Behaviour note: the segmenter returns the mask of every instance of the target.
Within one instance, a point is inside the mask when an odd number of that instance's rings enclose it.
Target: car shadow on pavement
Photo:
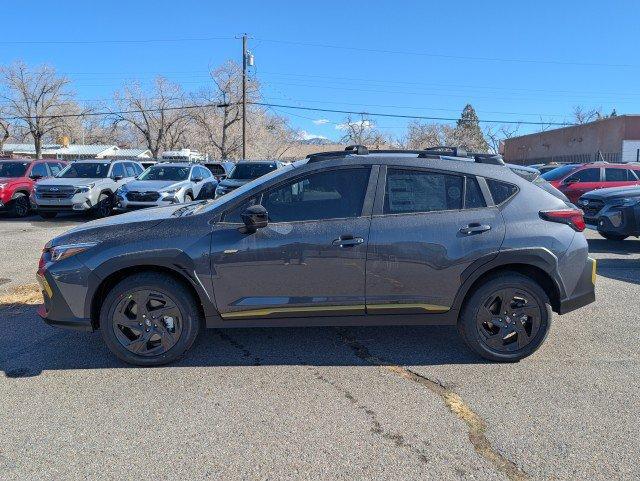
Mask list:
[[[622,281],[636,284],[640,284],[640,260],[636,258],[626,259],[628,258],[606,258],[602,259],[599,259],[597,265],[597,275]]]
[[[629,239],[622,241],[616,241],[604,239],[588,239],[589,251],[590,253],[621,254],[627,255],[640,253],[640,240],[636,239]]]
[[[281,365],[348,366],[367,365],[354,352],[344,338],[347,334],[351,340],[367,346],[383,363],[412,366],[448,364],[473,364],[487,362],[474,354],[465,346],[453,326],[338,327],[223,329],[203,330],[192,348],[183,359],[170,366],[177,367],[217,367]],[[16,305],[9,311],[0,308],[0,329],[7,334],[0,339],[0,369],[6,378],[16,378],[38,376],[44,371],[119,368],[131,367],[120,361],[108,351],[99,332],[89,333],[60,329],[45,325],[36,314],[36,305]]]

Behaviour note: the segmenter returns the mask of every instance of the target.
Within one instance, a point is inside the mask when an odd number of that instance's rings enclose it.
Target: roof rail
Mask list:
[[[328,158],[334,158],[345,157],[351,155],[368,155],[369,153],[368,149],[362,145],[351,145],[346,147],[344,151],[329,151],[309,154],[305,157],[311,162],[314,162],[322,160],[326,160]]]
[[[434,147],[429,147],[424,149],[426,155],[441,155],[457,157],[467,157],[468,155],[466,150],[460,147],[442,146],[436,146]]]
[[[350,152],[352,152],[358,155],[368,155],[369,151],[366,146],[362,145],[350,145],[345,148],[345,151]]]
[[[480,163],[496,165],[505,165],[505,162],[500,154],[480,153],[472,153],[475,162]]]

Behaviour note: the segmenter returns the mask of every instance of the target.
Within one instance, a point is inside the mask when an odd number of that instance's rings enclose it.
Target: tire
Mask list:
[[[110,215],[112,210],[112,199],[110,195],[106,193],[101,193],[98,200],[93,210],[94,217],[98,218],[102,218],[106,217]]]
[[[608,233],[604,233],[599,231],[599,234],[603,237],[608,240],[617,241],[622,241],[624,240],[629,236],[625,235]]]
[[[110,350],[120,359],[126,363],[141,366],[157,366],[173,362],[182,357],[194,343],[201,325],[201,317],[197,303],[192,294],[183,284],[170,276],[158,273],[142,273],[130,276],[119,282],[107,295],[100,311],[100,329],[104,340]],[[136,300],[147,296],[147,318],[139,316]],[[156,309],[162,309],[172,316],[162,316],[163,320],[159,321],[153,314]],[[168,302],[159,307],[151,305],[161,299]],[[174,333],[170,332],[169,318],[172,322]],[[176,309],[166,307],[172,304]],[[168,342],[164,344],[165,334]],[[126,324],[133,325],[131,329]],[[128,342],[129,348],[125,347]]]
[[[23,193],[16,193],[9,203],[9,214],[13,217],[21,218],[29,216],[30,211],[30,201],[28,197]]]
[[[530,278],[514,272],[507,272],[487,279],[473,292],[468,295],[458,322],[458,329],[466,344],[476,353],[488,360],[502,362],[516,362],[530,355],[538,349],[545,339],[550,329],[552,316],[550,301],[546,293],[539,284]],[[504,302],[500,297],[512,298]]]
[[[194,202],[192,201],[194,200],[191,194],[187,193],[184,197],[184,203]]]
[[[44,219],[52,219],[56,217],[57,216],[57,212],[43,211],[39,211],[38,213],[40,217],[41,217]]]

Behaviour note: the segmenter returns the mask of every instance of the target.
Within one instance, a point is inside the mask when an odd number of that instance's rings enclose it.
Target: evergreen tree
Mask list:
[[[470,151],[479,152],[488,152],[489,146],[480,127],[477,115],[472,105],[467,104],[462,111],[461,117],[457,122],[454,132],[454,141],[460,146]]]

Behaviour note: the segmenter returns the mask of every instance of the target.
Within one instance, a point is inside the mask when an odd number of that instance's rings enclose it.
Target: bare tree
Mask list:
[[[485,136],[489,141],[490,150],[495,153],[500,153],[500,149],[504,141],[513,137],[517,134],[520,126],[519,124],[502,124],[504,125],[497,126],[491,125],[485,128]]]
[[[587,110],[581,106],[575,106],[573,110],[573,119],[575,124],[582,124],[597,120],[603,118],[602,109],[601,107]]]
[[[178,146],[180,138],[178,133],[188,118],[188,113],[185,107],[185,97],[180,86],[170,82],[162,77],[157,77],[151,92],[145,92],[138,83],[125,85],[121,92],[116,92],[115,100],[118,110],[113,113],[113,127],[125,125],[129,127],[140,136],[146,147],[151,151],[153,156],[157,157],[162,149],[169,145],[173,148]]]
[[[201,91],[193,96],[194,104],[203,106],[192,110],[191,114],[196,126],[196,135],[200,137],[204,144],[201,148],[207,152],[211,152],[214,157],[222,159],[236,159],[240,155],[242,145],[241,130],[242,112],[240,103],[242,99],[242,71],[240,66],[233,61],[229,61],[218,68],[211,71],[210,75],[213,82],[212,86]],[[247,98],[248,102],[255,101],[259,98],[259,85],[256,80],[250,78],[247,84]],[[256,110],[249,106],[248,124],[255,123],[252,117]]]
[[[18,62],[13,65],[1,69],[3,89],[0,95],[7,103],[7,112],[18,124],[22,124],[28,131],[33,140],[37,159],[41,158],[43,141],[67,129],[71,118],[67,115],[83,115],[82,111],[73,98],[73,93],[68,89],[70,81],[66,78],[57,75],[54,68],[47,66],[41,66],[32,70],[22,62]]]
[[[360,120],[355,120],[349,115],[342,124],[338,124],[337,128],[345,132],[340,142],[350,144],[363,145],[368,147],[379,148],[390,141],[380,131],[376,129],[374,123],[362,114]]]
[[[452,135],[453,128],[445,124],[426,123],[422,123],[418,121],[410,122],[407,128],[407,133],[406,146],[410,149],[421,149],[443,145],[447,145],[449,139]]]
[[[9,120],[3,117],[6,115],[6,110],[0,105],[0,153],[4,152],[3,151],[5,142],[9,139],[10,135],[10,129],[11,125]]]
[[[249,146],[253,158],[270,159],[282,159],[294,146],[299,133],[290,127],[287,119],[284,117],[272,115],[265,111],[256,109],[251,114],[249,125]]]

